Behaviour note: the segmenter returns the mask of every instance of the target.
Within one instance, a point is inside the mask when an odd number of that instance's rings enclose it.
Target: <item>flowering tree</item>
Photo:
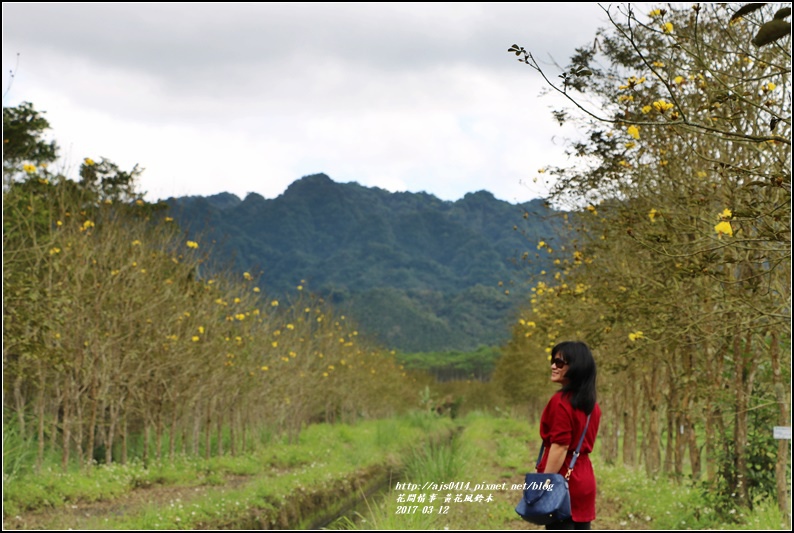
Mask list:
[[[601,389],[624,417],[624,459],[633,462],[631,437],[640,419],[644,420],[644,462],[650,473],[662,468],[680,473],[684,452],[688,447],[693,475],[699,475],[701,446],[706,446],[706,474],[714,493],[726,495],[736,491],[740,503],[749,505],[754,494],[776,491],[781,509],[786,509],[786,447],[780,442],[775,463],[769,460],[771,424],[789,425],[789,406],[786,346],[790,346],[790,199],[791,125],[789,8],[771,5],[696,4],[687,8],[670,7],[640,14],[630,5],[607,11],[612,26],[598,33],[593,45],[579,49],[556,82],[536,61],[531,53],[516,44],[508,50],[540,74],[567,105],[554,113],[561,123],[574,122],[583,136],[569,143],[578,166],[550,169],[549,201],[573,209],[580,267],[563,266],[553,292],[588,287],[566,310],[567,334],[581,335],[597,346],[601,367],[609,370]],[[660,453],[664,415],[667,420],[664,462]],[[641,401],[620,405],[626,394]],[[698,428],[705,428],[705,442],[698,443]],[[762,428],[750,424],[751,417],[764,421]],[[716,504],[730,504],[728,496]]]
[[[80,182],[50,172],[46,163],[53,162],[58,147],[42,140],[48,125],[28,103],[18,108],[4,109],[4,131],[9,149],[4,158],[3,237],[3,373],[11,394],[4,395],[4,413],[13,408],[16,418],[4,417],[4,425],[15,423],[23,439],[36,444],[39,467],[48,451],[60,453],[63,469],[76,460],[89,469],[96,461],[126,461],[129,455],[140,457],[146,464],[167,454],[173,460],[177,452],[210,455],[236,454],[258,445],[255,436],[274,431],[287,431],[293,439],[304,425],[314,421],[385,415],[408,404],[409,378],[382,349],[359,337],[354,325],[299,288],[294,302],[269,300],[255,275],[207,268],[208,246],[197,237],[188,238],[160,206],[146,203],[134,183],[140,170],[123,171],[110,161],[85,158],[79,169]]]

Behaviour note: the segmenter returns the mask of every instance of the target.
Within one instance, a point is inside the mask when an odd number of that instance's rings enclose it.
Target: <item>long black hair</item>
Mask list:
[[[551,353],[553,359],[555,355],[560,355],[569,366],[565,376],[568,381],[563,387],[562,391],[570,394],[570,401],[572,406],[589,414],[593,411],[596,401],[596,365],[590,349],[585,343],[578,341],[564,341],[553,347]]]

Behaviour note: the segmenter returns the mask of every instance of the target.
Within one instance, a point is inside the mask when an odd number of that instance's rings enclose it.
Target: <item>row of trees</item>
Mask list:
[[[599,400],[605,413],[600,439],[603,452],[633,465],[641,461],[651,476],[663,471],[683,476],[687,461],[694,479],[707,479],[708,494],[725,509],[754,503],[758,497],[776,494],[782,512],[789,513],[789,441],[773,439],[773,426],[790,426],[791,104],[790,8],[768,4],[696,4],[637,13],[630,5],[608,11],[612,27],[599,33],[593,45],[580,49],[556,82],[524,48],[515,45],[509,50],[544,77],[551,91],[562,96],[568,106],[554,113],[561,123],[575,123],[583,136],[570,142],[570,153],[580,164],[551,170],[550,201],[576,212],[565,221],[578,236],[572,248],[554,250],[559,269],[536,282],[531,300],[515,327],[512,340],[494,375],[505,389],[518,368],[546,368],[545,351],[561,338],[581,338],[594,348],[599,366]],[[541,402],[541,381],[510,389],[516,400]],[[536,246],[551,253],[552,240]]]
[[[57,161],[57,146],[42,140],[49,126],[43,116],[28,103],[4,109],[3,268],[3,316],[4,428],[13,419],[22,438],[37,444],[38,466],[50,452],[59,453],[64,469],[76,458],[88,466],[95,460],[124,462],[133,454],[147,461],[176,453],[211,454],[236,453],[255,444],[257,435],[286,431],[292,439],[310,421],[377,416],[393,412],[411,402],[414,379],[387,353],[359,336],[354,325],[299,285],[288,302],[267,297],[263,281],[253,273],[209,272],[207,242],[187,239],[163,206],[146,203],[134,186],[139,170],[123,171],[108,161],[83,160],[77,182],[49,170]]]

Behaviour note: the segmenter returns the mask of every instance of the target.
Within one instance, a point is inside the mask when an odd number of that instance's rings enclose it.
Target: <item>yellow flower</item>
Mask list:
[[[205,328],[203,326],[199,326],[198,328],[198,332],[201,334],[203,334],[205,332]]]
[[[771,91],[775,89],[776,88],[776,84],[771,82],[767,84],[762,88],[766,91]]]
[[[674,81],[675,84],[680,84],[684,83],[685,80],[686,79],[681,76],[679,75],[680,76],[676,76],[673,81]]]
[[[653,102],[653,107],[659,112],[663,113],[668,110],[674,107],[675,106],[671,103],[667,102],[664,100],[660,100]]]
[[[261,369],[263,371],[268,371],[269,369],[269,367],[267,366],[262,366]]]
[[[294,330],[295,326],[291,323],[289,323],[285,326],[290,330]]]
[[[632,142],[628,142],[624,144],[624,145],[626,149],[631,149],[635,147],[636,145],[636,143]]]
[[[84,158],[84,164],[88,166],[94,166],[95,164],[95,162],[90,158]]]
[[[301,285],[299,285],[296,287],[298,291],[302,291],[303,290],[303,286]]]
[[[662,29],[664,32],[665,33],[672,33],[673,31],[673,27],[672,23],[668,22],[667,22],[662,25]]]
[[[233,301],[236,304],[240,303],[241,301],[239,297],[235,297]]]
[[[541,242],[540,240],[537,246],[537,249],[540,249],[547,245],[546,244],[545,241],[541,240]]]
[[[49,251],[50,255],[54,255],[60,253],[61,251],[61,249],[57,247],[54,247]]]
[[[653,66],[657,68],[664,68],[666,64],[660,61],[657,60],[653,62],[652,65]]]
[[[168,216],[167,215],[164,219],[165,222],[172,222],[174,219],[172,217]]]
[[[271,302],[271,306],[273,307],[277,307],[279,304],[280,303],[276,300],[274,300]]]
[[[245,314],[241,313],[237,314],[236,313],[235,318],[239,321],[243,321],[245,318]]]
[[[197,249],[199,246],[197,242],[193,241],[187,241],[187,244],[186,242],[187,247],[194,249]]]
[[[648,215],[651,221],[651,222],[655,222],[655,217],[657,216],[658,212],[655,208],[652,208],[649,213]]]
[[[36,166],[31,164],[23,164],[23,170],[26,172],[31,174],[36,172],[37,170]]]
[[[144,201],[141,199],[137,199],[135,202],[135,204],[139,206],[143,206],[144,205]]]
[[[652,109],[653,108],[649,105],[646,105],[641,108],[641,112],[644,114],[645,114],[649,113]]]
[[[82,230],[86,230],[92,227],[96,227],[95,226],[94,222],[90,221],[91,220],[87,220],[83,223],[82,228]]]
[[[253,292],[257,293],[261,292],[260,291],[259,287],[254,287],[253,290]]]
[[[726,221],[722,221],[715,225],[714,229],[718,236],[719,237],[724,234],[729,236],[733,236],[733,231],[730,222]]]
[[[272,345],[273,349],[274,348],[278,347],[278,341],[272,341],[271,345]]]
[[[696,175],[699,178],[705,178],[708,176],[707,172],[703,171],[698,171]]]
[[[662,16],[663,14],[661,9],[655,9],[648,13],[648,15],[649,17],[654,18]]]
[[[252,275],[248,272],[244,272],[243,275],[244,279],[249,280],[253,279],[252,278]]]
[[[726,208],[719,216],[720,220],[724,220],[732,218],[732,213],[730,209]]]
[[[632,137],[635,139],[639,139],[640,136],[638,127],[634,125],[632,125],[627,128],[627,133]]]
[[[141,241],[136,239],[137,240],[132,241],[132,246],[136,246],[141,245]]]
[[[200,337],[198,336],[192,336],[191,340],[194,342],[198,342],[200,339]]]
[[[630,341],[634,342],[635,341],[644,338],[643,332],[639,331],[637,331],[633,333],[629,333],[628,337]]]

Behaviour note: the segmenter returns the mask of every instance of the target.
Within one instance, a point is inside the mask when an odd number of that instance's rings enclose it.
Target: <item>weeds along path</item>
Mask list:
[[[453,430],[451,420],[423,417],[360,422],[355,425],[318,425],[305,428],[298,443],[274,443],[258,453],[236,458],[226,456],[210,460],[186,460],[177,465],[147,469],[115,466],[116,476],[127,468],[121,489],[107,480],[105,467],[96,467],[89,478],[85,473],[29,475],[4,484],[4,530],[67,529],[98,530],[121,529],[137,530],[156,529],[310,529],[320,523],[327,523],[353,502],[383,486],[390,485],[402,466],[403,457],[415,446],[430,438],[439,438]],[[43,492],[60,493],[57,497],[42,500],[34,496]]]
[[[250,478],[242,476],[227,476],[222,486],[171,486],[155,485],[143,488],[138,488],[111,500],[91,502],[80,502],[68,503],[61,507],[50,507],[4,517],[3,530],[56,530],[63,529],[86,530],[103,528],[102,524],[121,517],[135,515],[146,509],[165,508],[176,505],[188,505],[195,499],[207,497],[209,492],[213,492],[216,497],[222,497],[223,493],[242,487]]]

